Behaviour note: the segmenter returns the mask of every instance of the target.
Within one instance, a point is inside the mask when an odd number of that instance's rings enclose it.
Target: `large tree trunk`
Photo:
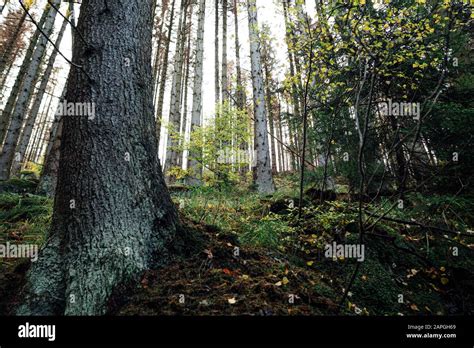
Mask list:
[[[196,42],[196,53],[194,70],[193,93],[193,98],[191,122],[191,136],[193,136],[193,132],[196,128],[201,126],[202,102],[203,63],[204,43],[204,34],[205,14],[206,0],[200,0],[198,19],[198,24]],[[197,161],[201,156],[201,151],[197,149],[190,152],[188,158],[188,169],[190,169],[191,174],[187,180],[189,185],[198,185],[201,183],[202,173],[202,167]]]
[[[108,298],[117,286],[128,281],[136,281],[145,269],[165,264],[172,257],[178,229],[177,215],[164,182],[159,163],[153,113],[153,89],[151,59],[153,1],[121,1],[83,0],[77,26],[88,45],[81,40],[75,40],[72,59],[83,68],[72,67],[65,100],[75,103],[95,103],[95,118],[79,117],[64,117],[60,164],[52,227],[38,260],[29,271],[24,301],[16,313],[24,315],[44,315],[57,314],[78,315],[97,315],[106,313]]]
[[[272,194],[275,190],[271,168],[267,130],[265,99],[264,87],[261,60],[259,39],[258,34],[258,22],[257,15],[256,0],[247,0],[248,13],[249,35],[251,58],[251,70],[253,86],[253,94],[255,114],[255,147],[256,157],[255,182],[258,192],[266,194]]]
[[[10,170],[14,160],[21,161],[16,154],[15,151],[25,117],[34,87],[39,74],[41,62],[45,53],[48,41],[44,34],[39,40],[31,59],[32,60],[22,84],[20,90],[15,107],[10,117],[11,119],[9,127],[6,134],[2,150],[0,154],[0,180],[7,180],[10,176]],[[43,31],[45,35],[50,36],[53,30],[56,15],[56,11],[52,9],[49,13],[44,25]],[[55,0],[52,2],[57,8],[60,4],[61,0]]]

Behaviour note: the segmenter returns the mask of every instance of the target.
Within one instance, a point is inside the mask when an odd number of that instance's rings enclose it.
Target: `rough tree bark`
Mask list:
[[[258,20],[257,15],[256,0],[247,0],[249,31],[249,37],[251,57],[251,71],[253,86],[253,96],[255,113],[255,147],[256,157],[255,182],[258,192],[266,194],[272,194],[275,190],[271,168],[267,130],[265,99],[264,87],[260,51],[260,47],[258,31]]]
[[[154,122],[152,69],[151,65],[153,1],[121,1],[83,0],[77,28],[86,40],[74,40],[73,58],[82,68],[72,67],[65,100],[75,103],[94,103],[96,117],[92,119],[85,117],[63,117],[64,122],[60,164],[52,227],[38,260],[29,271],[24,300],[17,310],[17,314],[28,315],[64,314],[69,315],[97,315],[106,313],[108,298],[116,286],[129,281],[136,281],[145,269],[165,264],[174,254],[179,227],[177,214],[165,185],[159,163]]]

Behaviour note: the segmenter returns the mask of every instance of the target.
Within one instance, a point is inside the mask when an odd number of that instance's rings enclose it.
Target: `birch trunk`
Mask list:
[[[265,194],[272,194],[275,190],[271,168],[268,140],[266,118],[265,98],[263,78],[260,51],[260,46],[258,34],[258,20],[257,15],[256,0],[247,0],[249,31],[249,37],[251,57],[251,71],[253,86],[253,94],[255,114],[255,147],[256,157],[255,182],[258,192]]]

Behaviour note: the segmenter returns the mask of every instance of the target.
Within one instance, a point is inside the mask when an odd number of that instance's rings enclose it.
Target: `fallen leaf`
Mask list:
[[[419,311],[419,310],[416,304],[412,304],[411,303],[410,308],[415,311]]]
[[[288,281],[287,277],[283,277],[282,282],[283,285],[285,285],[289,283],[289,279]]]
[[[446,285],[449,281],[447,278],[443,277],[440,279],[440,280],[443,285]]]
[[[232,275],[232,273],[228,268],[224,268],[222,271],[226,274],[228,275]]]
[[[206,253],[209,259],[212,259],[213,257],[213,255],[211,251],[207,249],[206,250],[205,248],[204,253]]]
[[[315,261],[308,261],[307,264],[308,266],[312,266],[314,262]]]
[[[229,300],[228,298],[228,303],[231,304],[235,304],[237,302],[235,298],[230,298]]]

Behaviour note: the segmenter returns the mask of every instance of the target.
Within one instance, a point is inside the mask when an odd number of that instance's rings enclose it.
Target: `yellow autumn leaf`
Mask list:
[[[447,278],[443,277],[440,279],[440,280],[443,285],[446,285],[449,281]]]
[[[314,262],[315,261],[308,261],[307,264],[308,266],[312,266]]]
[[[289,281],[287,277],[283,277],[282,282],[283,285],[285,285],[289,283]]]

